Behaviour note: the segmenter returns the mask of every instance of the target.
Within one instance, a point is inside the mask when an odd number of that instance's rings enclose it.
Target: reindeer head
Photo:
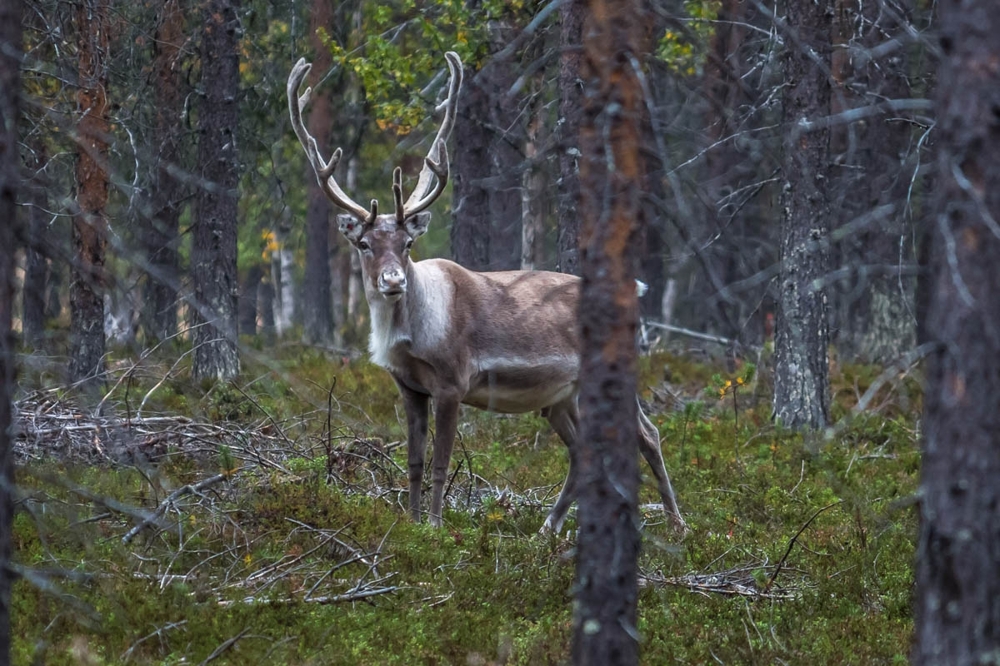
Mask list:
[[[287,93],[292,126],[327,197],[336,205],[347,212],[337,216],[339,230],[359,252],[366,281],[366,292],[370,295],[378,294],[390,301],[398,300],[405,294],[407,286],[406,278],[411,244],[425,232],[430,220],[430,213],[425,211],[443,192],[449,176],[449,164],[446,142],[453,128],[458,95],[462,80],[462,65],[457,53],[449,52],[445,54],[450,72],[448,96],[437,109],[444,108],[445,116],[426,157],[415,188],[407,199],[403,201],[401,168],[394,169],[392,187],[395,212],[379,215],[377,200],[373,199],[367,209],[349,198],[332,176],[343,152],[339,147],[328,162],[322,158],[316,140],[307,132],[301,115],[311,96],[311,87],[299,97],[297,92],[311,65],[301,58],[293,68],[288,79]]]

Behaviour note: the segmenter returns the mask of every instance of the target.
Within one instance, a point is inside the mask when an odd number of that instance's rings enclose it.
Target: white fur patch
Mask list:
[[[397,304],[386,302],[380,295],[369,301],[369,306],[371,317],[371,327],[369,341],[369,350],[371,361],[377,365],[386,368],[390,368],[390,352],[394,346],[408,338],[407,332],[401,330],[393,325],[393,313]]]
[[[433,349],[447,343],[448,332],[451,327],[451,312],[453,300],[453,284],[443,270],[434,261],[413,262],[412,267],[413,284],[407,297],[415,299],[408,305],[411,322],[411,331],[416,353],[423,349]]]
[[[396,302],[388,302],[378,293],[367,293],[372,320],[369,341],[370,361],[384,368],[392,368],[392,350],[398,344],[409,341],[412,345],[411,352],[418,357],[422,350],[433,349],[445,343],[450,325],[450,311],[452,300],[452,285],[440,267],[429,261],[411,263],[410,281],[406,294]]]

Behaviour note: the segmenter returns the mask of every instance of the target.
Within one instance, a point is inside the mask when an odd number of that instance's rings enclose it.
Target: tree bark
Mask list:
[[[788,427],[819,429],[827,424],[829,404],[827,347],[829,339],[825,288],[820,285],[828,272],[829,214],[828,196],[829,168],[829,131],[825,129],[802,133],[798,128],[800,121],[817,119],[828,114],[830,105],[830,34],[832,9],[826,1],[789,0],[786,17],[785,87],[782,116],[785,129],[781,205],[780,272],[778,288],[778,312],[775,334],[774,412],[777,420]]]
[[[645,113],[642,88],[632,63],[645,55],[643,1],[591,0],[584,35],[583,77],[585,88],[580,131],[580,185],[582,291],[578,316],[582,342],[580,389],[581,430],[576,453],[580,467],[578,510],[579,527],[574,622],[573,659],[575,664],[637,664],[637,559],[639,547],[637,505],[638,471],[637,467],[636,338],[639,314],[634,279],[636,271],[634,248],[642,237],[641,196],[646,173],[642,153]]]
[[[11,595],[13,580],[12,568],[15,481],[13,461],[12,401],[15,390],[16,341],[12,328],[12,317],[14,302],[14,277],[17,231],[15,226],[17,190],[21,177],[19,166],[18,135],[19,100],[22,91],[20,69],[23,45],[22,38],[23,5],[19,0],[0,0],[0,220],[5,220],[0,225],[0,664],[10,663],[12,637],[11,626]]]
[[[907,173],[907,153],[912,150],[911,125],[890,113],[835,128],[831,134],[831,158],[839,166],[834,178],[835,204],[832,209],[839,211],[842,238],[833,247],[834,265],[851,269],[846,277],[831,286],[831,320],[834,324],[833,341],[841,358],[883,364],[896,360],[915,344],[914,279],[903,272],[904,264],[914,261],[907,199],[912,173]],[[911,97],[907,76],[907,51],[877,58],[858,58],[855,48],[836,49],[832,57],[832,73],[837,86],[831,101],[831,114],[885,100]],[[869,53],[884,41],[892,22],[878,4],[854,0],[837,0],[835,43],[860,46]],[[871,222],[859,224],[867,216]]]
[[[154,94],[156,109],[154,144],[159,147],[154,168],[152,190],[152,217],[145,231],[146,255],[149,266],[145,286],[144,329],[149,341],[162,340],[176,334],[179,279],[179,257],[178,250],[181,212],[184,187],[171,171],[181,165],[181,124],[185,95],[181,66],[182,48],[186,40],[184,22],[185,0],[163,0],[160,10],[159,24],[154,44],[153,77],[156,84]]]
[[[472,270],[507,270],[519,268],[521,259],[522,211],[521,176],[524,135],[515,99],[507,94],[516,79],[516,71],[508,58],[498,59],[494,55],[508,44],[513,27],[504,21],[492,21],[489,29],[491,53],[479,71],[467,67],[456,118],[455,144],[463,147],[453,156],[453,222],[451,232],[451,251],[455,261]]]
[[[761,210],[758,182],[767,180],[774,165],[751,140],[743,141],[736,137],[747,136],[748,124],[759,124],[748,109],[759,108],[757,93],[743,76],[755,67],[752,60],[758,54],[746,48],[752,26],[761,22],[759,11],[753,4],[737,0],[721,0],[702,85],[705,103],[704,138],[706,149],[701,186],[709,203],[704,209],[704,216],[691,221],[703,225],[694,236],[700,238],[717,237],[702,253],[705,280],[699,280],[698,296],[694,299],[696,317],[709,320],[708,328],[726,337],[760,343],[763,337],[763,321],[769,308],[766,285],[761,285],[738,294],[731,291],[729,286],[764,269],[775,261],[771,241],[777,236],[772,231],[774,219]]]
[[[326,344],[331,342],[333,337],[333,315],[331,289],[331,274],[329,236],[331,205],[315,178],[312,168],[307,165],[305,179],[307,183],[306,244],[306,260],[303,298],[308,307],[303,308],[303,330],[306,342],[313,344]],[[326,0],[314,0],[310,17],[310,42],[314,54],[312,74],[314,80],[311,84],[315,88],[315,82],[328,73],[332,65],[331,53],[316,33],[320,27],[332,35],[333,19],[331,4]],[[324,152],[329,143],[332,124],[331,104],[328,94],[313,95],[308,121],[310,133]]]
[[[241,28],[235,9],[237,5],[233,0],[208,0],[205,5],[202,41],[202,83],[204,99],[199,118],[199,170],[202,181],[197,200],[191,263],[194,292],[195,328],[194,340],[196,348],[192,374],[196,380],[211,379],[227,381],[239,374],[240,365],[237,347],[237,209],[238,159],[236,139],[239,79],[238,41]]]
[[[936,165],[937,196],[932,210],[930,260],[927,274],[929,303],[923,330],[938,347],[930,359],[924,398],[924,442],[920,500],[921,518],[916,580],[914,665],[963,665],[995,663],[1000,651],[1000,461],[1000,305],[995,294],[1000,281],[1000,227],[1000,190],[993,185],[1000,170],[1000,17],[989,0],[950,0],[939,4],[941,61],[936,95],[939,143]]]
[[[42,349],[45,341],[46,308],[45,304],[48,276],[48,263],[45,249],[47,237],[46,229],[49,218],[47,200],[46,178],[44,172],[47,159],[45,144],[40,138],[31,141],[26,162],[31,174],[26,182],[29,208],[25,238],[25,260],[24,283],[22,289],[22,336],[25,344],[36,349]]]
[[[239,321],[238,326],[240,334],[252,336],[257,334],[257,328],[259,293],[263,276],[263,268],[255,262],[246,272],[241,289],[239,301]]]
[[[580,223],[578,210],[579,190],[579,149],[578,144],[582,96],[581,69],[582,49],[582,28],[585,5],[583,0],[571,0],[564,3],[560,9],[560,61],[558,79],[559,93],[558,122],[557,127],[559,168],[557,234],[558,270],[565,273],[580,275],[579,244]]]
[[[107,98],[109,45],[109,0],[84,0],[77,5],[77,26],[80,31],[78,51],[80,86],[77,93],[77,105],[80,118],[77,129],[79,145],[76,166],[77,208],[73,218],[73,233],[74,261],[70,289],[71,325],[70,380],[88,391],[95,390],[104,384],[104,359],[105,349],[103,300],[106,278],[105,274],[106,222],[104,209],[107,202],[109,185],[108,158],[109,111]]]

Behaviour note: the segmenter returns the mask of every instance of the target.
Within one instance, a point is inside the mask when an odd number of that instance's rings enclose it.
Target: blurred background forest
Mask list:
[[[568,5],[516,2],[274,2],[197,6],[178,0],[164,3],[29,4],[26,29],[25,104],[20,133],[29,182],[20,206],[28,249],[21,257],[17,327],[26,348],[43,352],[78,381],[101,374],[105,366],[102,341],[148,349],[176,336],[198,339],[197,304],[215,287],[228,295],[224,328],[237,328],[245,343],[285,340],[345,350],[363,344],[367,322],[357,260],[329,221],[331,212],[288,125],[284,87],[290,65],[302,55],[315,63],[309,83],[317,88],[308,124],[327,154],[339,145],[345,152],[337,177],[355,198],[387,198],[394,165],[413,178],[435,127],[430,112],[444,84],[443,51],[455,48],[468,68],[453,145],[453,186],[436,206],[431,231],[418,248],[419,257],[444,256],[473,269],[535,268],[576,272],[575,137],[568,132],[581,92],[573,70],[579,20]],[[650,52],[642,63],[649,115],[644,244],[634,249],[650,292],[641,301],[646,320],[724,338],[732,352],[759,347],[773,335],[779,265],[784,142],[802,129],[783,121],[782,98],[788,86],[781,60],[794,37],[762,2],[694,1],[653,3]],[[915,345],[915,279],[928,170],[928,91],[933,82],[934,50],[922,36],[932,23],[930,5],[918,2],[845,2],[835,3],[823,40],[832,88],[816,91],[819,114],[809,132],[829,132],[829,154],[821,157],[827,186],[810,215],[821,229],[829,264],[812,287],[829,302],[829,337],[839,359],[891,363]],[[236,52],[232,74],[206,65],[208,12],[220,13]],[[199,235],[195,222],[213,197],[221,197],[221,245]],[[229,148],[198,143],[225,104],[233,120]],[[205,266],[231,260],[214,254],[236,242],[235,267]],[[80,155],[90,155],[106,172],[82,174]]]

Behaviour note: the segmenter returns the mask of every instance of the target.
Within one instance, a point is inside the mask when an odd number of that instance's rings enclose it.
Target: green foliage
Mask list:
[[[701,74],[714,34],[714,26],[721,4],[720,0],[685,0],[683,4],[687,19],[683,24],[684,30],[673,28],[667,30],[659,40],[656,49],[656,56],[665,63],[670,70],[677,74],[694,77]]]
[[[476,69],[487,52],[487,30],[492,21],[523,21],[533,13],[535,4],[521,0],[510,2],[491,0],[473,5],[463,0],[438,0],[418,3],[414,0],[404,0],[397,4],[373,3],[363,14],[363,44],[341,44],[325,33],[320,35],[329,46],[335,64],[353,73],[362,84],[379,129],[406,135],[426,117],[428,100],[421,97],[421,87],[444,66],[443,53],[456,50],[465,65]]]
[[[573,564],[571,540],[534,535],[566,472],[566,451],[539,415],[502,416],[463,411],[444,530],[411,523],[405,516],[405,447],[386,448],[405,437],[394,387],[386,372],[363,361],[346,362],[311,349],[288,347],[270,364],[250,360],[239,383],[202,392],[177,381],[161,398],[172,403],[182,394],[192,413],[242,425],[261,422],[265,412],[277,422],[304,421],[303,437],[324,440],[327,405],[337,434],[382,442],[398,470],[384,460],[340,481],[327,479],[327,457],[321,446],[284,462],[285,471],[248,468],[211,492],[217,511],[202,502],[178,502],[168,516],[175,530],[144,533],[126,547],[120,539],[134,522],[108,507],[118,502],[152,509],[173,489],[234,465],[232,451],[221,448],[207,470],[177,460],[152,470],[73,466],[47,461],[27,463],[19,475],[22,499],[14,530],[18,562],[41,571],[65,570],[77,576],[17,582],[13,609],[16,663],[199,663],[232,636],[245,635],[213,663],[411,664],[416,663],[561,663],[569,658]],[[694,593],[681,584],[647,584],[639,592],[643,663],[904,663],[912,630],[910,595],[917,518],[911,507],[920,462],[912,414],[859,417],[826,440],[772,427],[769,400],[749,390],[761,378],[747,365],[735,374],[661,354],[642,362],[644,377],[669,370],[671,386],[686,386],[683,406],[650,414],[663,439],[664,455],[692,534],[679,545],[671,538],[658,508],[646,509],[641,567],[653,581],[744,568],[753,586],[788,595],[784,600]],[[322,594],[346,593],[359,579],[375,577],[369,566],[321,537],[320,528],[363,554],[379,553],[378,572],[395,591],[362,602],[324,605],[301,600],[320,578]],[[240,582],[294,559],[295,567],[267,588],[250,590]],[[878,377],[878,370],[854,368],[835,378],[835,393],[862,377]],[[645,464],[641,501],[659,499]],[[739,415],[730,403],[739,386]],[[271,603],[241,601],[251,595]]]

